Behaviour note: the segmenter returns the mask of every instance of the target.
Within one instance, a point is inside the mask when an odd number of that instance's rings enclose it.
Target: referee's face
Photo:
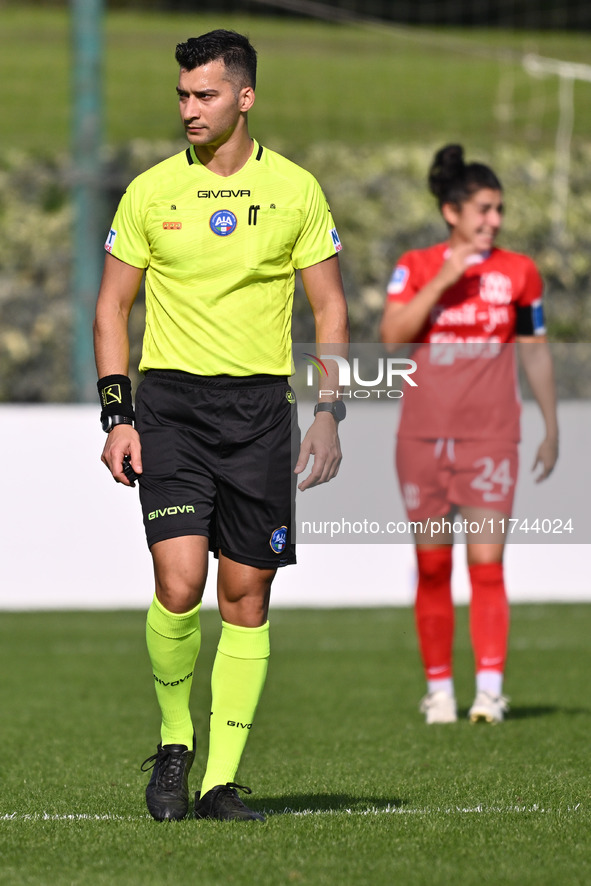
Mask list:
[[[196,68],[190,71],[181,68],[177,90],[180,112],[188,141],[195,146],[218,146],[225,143],[231,138],[239,123],[254,102],[254,90],[250,87],[240,87],[230,79],[224,61],[217,60]]]

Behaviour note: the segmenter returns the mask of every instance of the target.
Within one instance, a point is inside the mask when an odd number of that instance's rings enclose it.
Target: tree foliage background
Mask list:
[[[0,371],[0,402],[69,402],[76,397],[71,368],[72,309],[69,283],[72,261],[71,159],[69,153],[46,151],[41,142],[38,152],[0,148]],[[269,144],[316,174],[328,196],[343,245],[341,262],[349,303],[354,341],[375,341],[388,277],[398,256],[408,248],[424,246],[446,236],[444,226],[426,186],[426,172],[438,143],[384,141],[366,146],[312,137],[307,146]],[[479,151],[478,159],[492,163],[504,184],[507,209],[501,244],[534,256],[547,284],[546,309],[550,339],[559,343],[591,341],[589,290],[591,274],[591,194],[588,187],[591,145],[579,139],[570,158],[570,191],[567,222],[561,238],[556,238],[548,208],[552,202],[553,147],[547,143],[532,151],[531,146],[508,140],[494,146],[494,159]],[[105,203],[102,209],[105,234],[120,195],[133,176],[183,147],[183,142],[133,139],[119,146],[105,146],[102,180]],[[375,14],[407,21],[419,12],[433,22],[437,16],[469,16],[488,4],[455,2],[400,2],[343,0],[339,3],[317,3],[324,11],[339,8],[353,14]],[[550,26],[553,14],[570,27],[581,21],[586,4],[507,2],[494,6],[515,22],[527,21],[526,11],[536,8],[538,27]],[[311,313],[302,290],[298,284],[293,325],[294,340],[312,341]],[[139,362],[143,322],[141,296],[132,314],[132,368]],[[183,0],[165,1],[113,0],[108,7],[184,9]],[[216,1],[215,6],[264,9],[286,16],[285,3]],[[487,11],[489,25],[499,18]],[[36,5],[52,7],[52,2],[39,0]],[[310,9],[304,0],[296,6]],[[289,18],[284,25],[293,34]]]

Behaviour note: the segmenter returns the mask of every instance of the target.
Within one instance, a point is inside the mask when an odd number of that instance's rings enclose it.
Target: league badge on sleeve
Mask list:
[[[398,265],[394,270],[390,279],[387,290],[389,295],[397,295],[404,291],[409,275],[409,269],[402,265]]]
[[[342,250],[342,245],[336,228],[332,228],[330,232],[335,250],[337,253]]]
[[[278,554],[282,553],[286,546],[287,542],[287,526],[282,526],[274,531],[272,534],[269,542],[270,546],[274,553]]]
[[[107,239],[105,243],[104,247],[107,252],[111,253],[117,234],[117,233],[114,229],[110,229]]]

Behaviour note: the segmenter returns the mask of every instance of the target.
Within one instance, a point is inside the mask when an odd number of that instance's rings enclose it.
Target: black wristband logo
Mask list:
[[[112,404],[122,404],[122,393],[120,384],[109,384],[101,390],[101,399],[103,407],[106,407]]]

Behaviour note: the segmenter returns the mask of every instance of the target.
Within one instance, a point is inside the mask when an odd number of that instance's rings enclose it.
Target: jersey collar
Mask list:
[[[261,160],[264,150],[263,146],[261,145],[253,138],[253,150],[244,167],[235,174],[238,174],[244,170],[252,161],[257,162]],[[194,145],[191,145],[186,149],[185,154],[188,165],[195,165],[204,168],[196,154]]]
[[[477,252],[469,256],[466,261],[466,266],[469,267],[479,264],[485,261],[490,257],[492,250],[488,250],[481,253]],[[451,250],[449,246],[445,246],[443,254],[444,261],[451,255]]]

